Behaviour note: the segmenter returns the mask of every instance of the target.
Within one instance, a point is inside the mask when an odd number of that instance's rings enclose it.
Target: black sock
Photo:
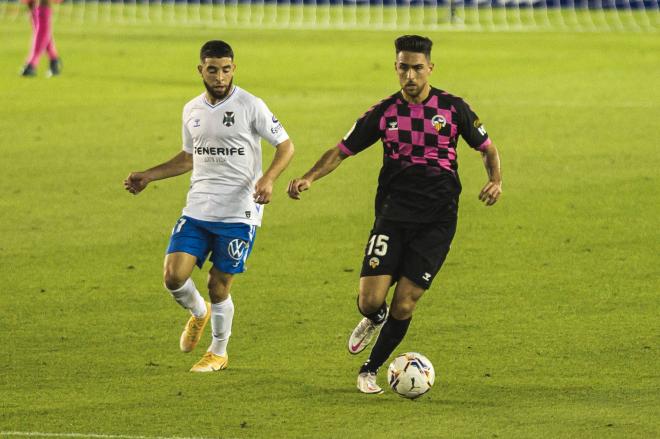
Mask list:
[[[388,358],[404,338],[410,324],[412,318],[404,320],[397,320],[390,315],[382,328],[368,360],[361,366],[360,373],[367,372],[376,373],[381,366]]]
[[[387,315],[387,306],[385,301],[379,309],[372,313],[366,314],[360,309],[359,302],[359,295],[357,299],[357,304],[358,310],[361,314],[371,320],[373,323],[378,324],[382,323],[385,319]]]

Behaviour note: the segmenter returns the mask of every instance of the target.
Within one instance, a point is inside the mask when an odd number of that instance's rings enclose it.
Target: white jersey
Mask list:
[[[287,140],[288,135],[281,124],[261,99],[234,85],[229,96],[212,106],[203,94],[193,99],[184,106],[182,133],[184,151],[193,155],[193,166],[190,188],[183,214],[196,219],[207,221],[241,223],[260,226],[264,207],[254,202],[253,195],[256,182],[262,175],[262,162],[261,137],[275,146]]]

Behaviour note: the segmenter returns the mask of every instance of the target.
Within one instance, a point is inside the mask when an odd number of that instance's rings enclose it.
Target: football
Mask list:
[[[434,384],[435,376],[433,365],[424,355],[414,352],[409,352],[398,356],[389,364],[387,376],[389,385],[393,391],[404,398],[413,399],[417,398],[428,392]]]

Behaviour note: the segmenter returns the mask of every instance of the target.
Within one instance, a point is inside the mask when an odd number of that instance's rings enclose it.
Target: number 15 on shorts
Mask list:
[[[366,254],[367,256],[374,255],[383,257],[387,254],[389,237],[386,235],[379,234],[377,235],[372,235],[368,243]]]

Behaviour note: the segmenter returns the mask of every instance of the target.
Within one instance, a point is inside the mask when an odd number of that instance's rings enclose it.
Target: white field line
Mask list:
[[[217,439],[219,438],[197,437],[165,436],[147,436],[125,435],[102,434],[90,433],[58,433],[36,432],[6,431],[0,431],[0,438],[11,437],[34,437],[57,438],[82,438],[105,439]]]

